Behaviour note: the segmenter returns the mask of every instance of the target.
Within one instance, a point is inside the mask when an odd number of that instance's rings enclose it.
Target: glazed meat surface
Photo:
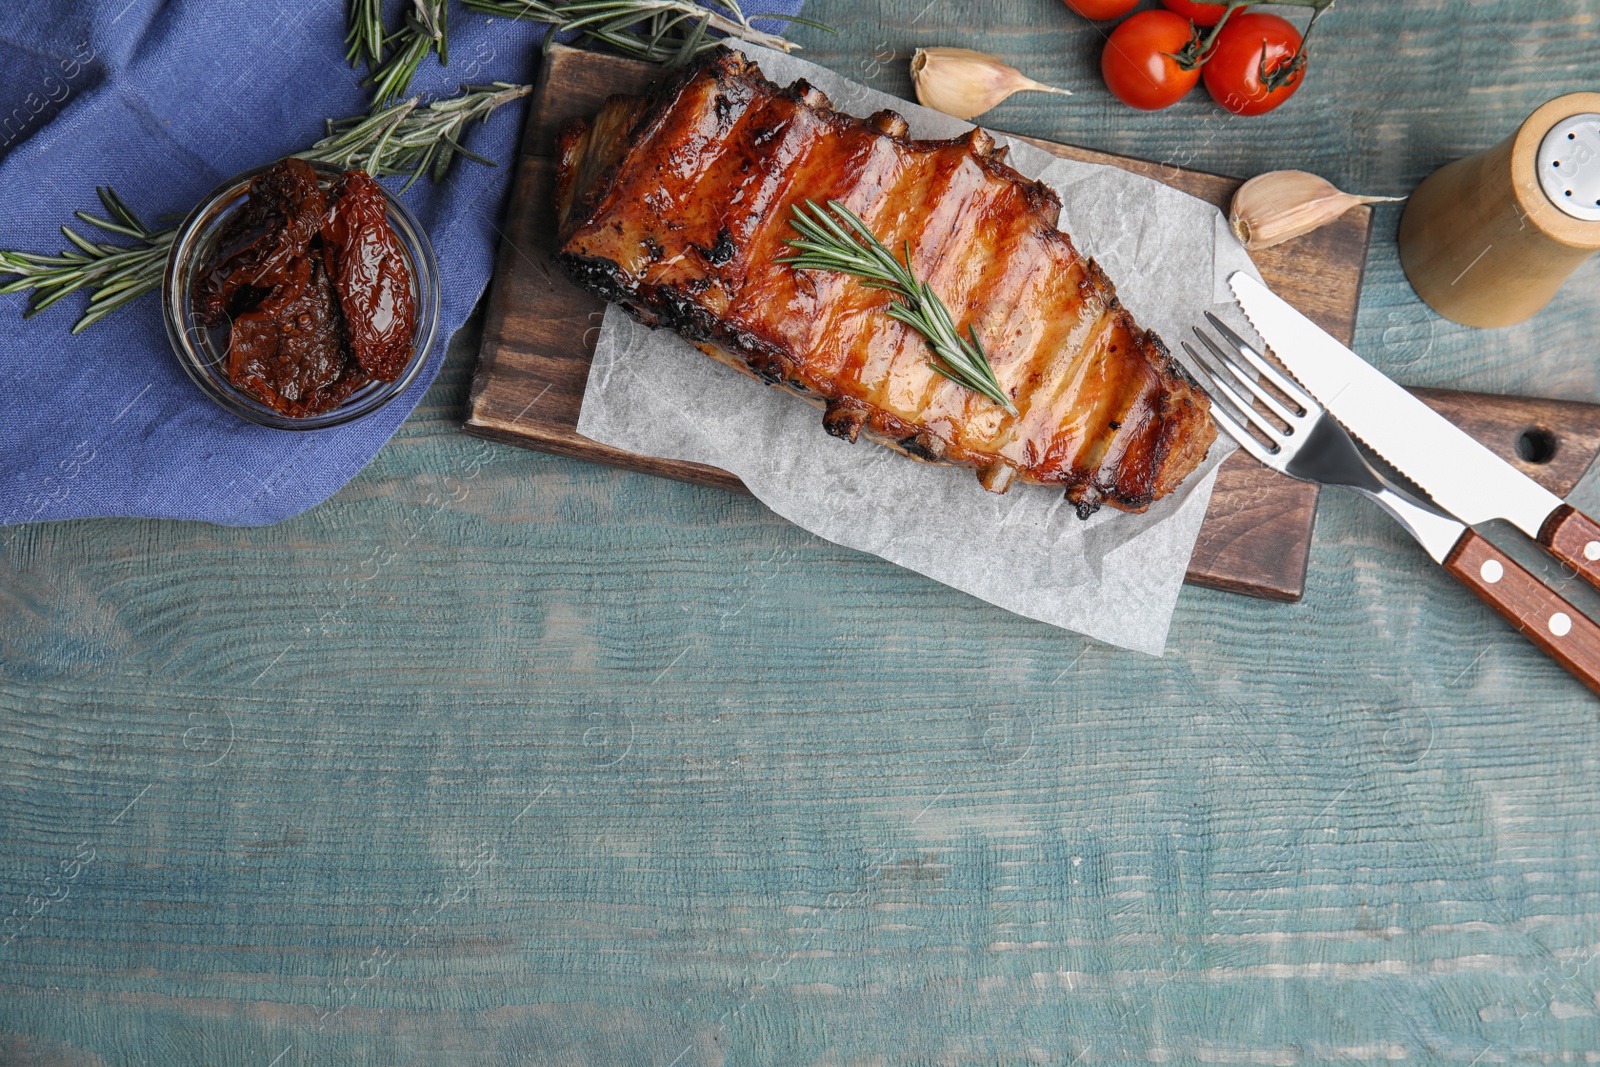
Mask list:
[[[560,137],[557,186],[558,264],[576,283],[623,305],[644,323],[672,327],[711,355],[823,406],[827,432],[853,440],[863,434],[920,459],[974,467],[985,488],[1002,493],[1014,479],[1062,488],[1085,517],[1103,504],[1136,512],[1170,491],[1200,464],[1215,436],[1207,402],[1155,335],[1138,327],[1095,262],[1081,258],[1057,225],[1061,204],[1052,191],[1009,168],[982,130],[948,141],[910,141],[902,118],[887,110],[864,120],[831,110],[823,94],[803,82],[780,89],[740,55],[720,48],[642,98],[614,97],[593,121],[568,124]],[[860,216],[884,244],[899,254],[909,243],[911,268],[945,301],[963,335],[971,324],[1018,415],[940,375],[922,336],[884,314],[891,296],[840,273],[797,270],[776,261],[790,254],[792,206],[807,201],[838,200]]]

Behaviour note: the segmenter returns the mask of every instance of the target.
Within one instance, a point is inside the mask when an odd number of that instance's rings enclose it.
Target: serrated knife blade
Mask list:
[[[1527,477],[1350,350],[1250,275],[1236,271],[1228,281],[1249,320],[1291,375],[1355,436],[1429,494],[1438,505],[1469,526],[1499,517],[1511,522],[1600,588],[1600,526]]]

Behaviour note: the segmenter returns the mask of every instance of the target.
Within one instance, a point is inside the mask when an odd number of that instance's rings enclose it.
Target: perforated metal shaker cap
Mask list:
[[[1540,146],[1537,162],[1539,181],[1547,198],[1566,214],[1580,220],[1600,222],[1600,114],[1588,113],[1564,118],[1548,132]]]

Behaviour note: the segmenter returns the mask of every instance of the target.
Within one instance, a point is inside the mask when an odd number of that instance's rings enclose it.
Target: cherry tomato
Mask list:
[[[1144,110],[1158,110],[1174,104],[1193,88],[1201,76],[1199,67],[1187,70],[1173,56],[1183,53],[1195,40],[1197,34],[1187,18],[1163,9],[1140,11],[1118,25],[1110,35],[1102,53],[1102,74],[1110,91],[1127,105]]]
[[[1245,10],[1235,13],[1221,31],[1203,68],[1205,84],[1212,97],[1227,110],[1240,115],[1257,115],[1272,110],[1293,95],[1304,79],[1306,62],[1301,52],[1302,36],[1292,24],[1279,16]]]
[[[1106,20],[1119,18],[1137,6],[1139,0],[1064,0],[1065,4],[1076,13],[1091,20]]]
[[[1213,26],[1220,20],[1227,10],[1226,3],[1210,3],[1197,0],[1160,0],[1164,7],[1188,19],[1198,26],[1205,27]]]

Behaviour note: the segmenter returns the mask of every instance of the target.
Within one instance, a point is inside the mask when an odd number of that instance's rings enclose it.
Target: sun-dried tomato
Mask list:
[[[386,201],[382,189],[365,171],[347,171],[328,195],[331,205],[321,229],[325,260],[336,287],[349,330],[350,346],[356,361],[366,375],[382,382],[395,379],[410,359],[415,320],[410,271],[400,244],[388,222]]]
[[[307,256],[294,260],[279,286],[255,309],[239,316],[233,323],[229,355],[229,380],[281,414],[297,417],[324,412],[341,402],[364,377],[349,361],[346,349],[346,333],[334,289],[319,259]]]
[[[306,255],[313,239],[318,235],[328,205],[315,171],[305,160],[289,157],[279,161],[252,180],[246,204],[227,224],[219,239],[219,256],[200,283],[199,312],[208,325],[217,325],[229,314],[238,314],[240,304],[253,305],[252,294],[240,292],[248,288],[270,291],[296,260]]]

